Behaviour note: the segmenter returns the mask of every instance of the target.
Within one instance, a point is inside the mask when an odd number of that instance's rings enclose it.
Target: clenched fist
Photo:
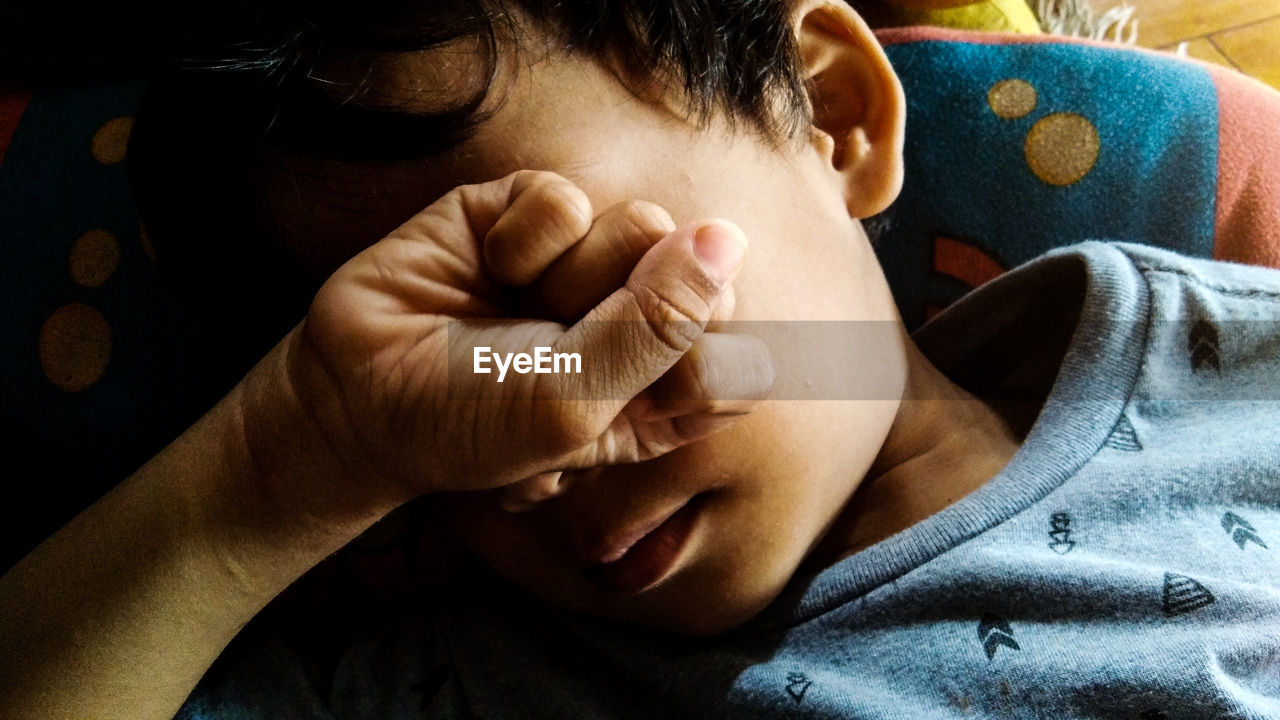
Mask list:
[[[491,488],[551,476],[562,470],[647,460],[714,432],[748,410],[772,386],[772,366],[763,344],[748,337],[705,333],[708,322],[732,311],[732,282],[747,248],[742,232],[724,220],[707,220],[676,228],[659,208],[637,203],[595,214],[580,189],[556,174],[522,170],[495,182],[457,188],[340,268],[320,289],[307,316],[245,380],[242,407],[247,445],[276,501],[307,504],[320,516],[350,508],[388,508],[424,493]],[[541,348],[581,357],[581,372],[523,373],[475,373],[476,347],[500,358]]]

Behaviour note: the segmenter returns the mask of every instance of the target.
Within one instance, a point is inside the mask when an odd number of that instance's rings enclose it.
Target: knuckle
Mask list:
[[[611,226],[609,234],[613,250],[620,260],[633,263],[646,253],[653,245],[674,229],[674,223],[664,209],[652,203],[642,201],[632,200],[615,207],[609,219]]]
[[[519,281],[522,254],[518,247],[514,247],[514,240],[518,239],[518,234],[510,233],[505,225],[500,222],[492,228],[485,238],[482,247],[482,255],[485,268],[501,281],[515,283]]]
[[[542,182],[534,188],[534,194],[531,198],[530,212],[534,214],[540,230],[556,234],[565,233],[579,236],[585,233],[589,226],[588,212],[583,212],[587,203],[584,193],[575,186],[555,175],[555,181]]]
[[[522,169],[514,172],[509,176],[512,182],[513,192],[518,193],[529,188],[535,188],[546,184],[567,183],[568,181],[560,175],[551,171],[542,170]]]
[[[697,318],[702,314],[689,305],[685,305],[647,287],[633,288],[630,294],[647,326],[651,334],[667,347],[682,353],[688,350],[694,341],[702,333],[702,324]]]
[[[477,187],[493,186],[506,188],[507,204],[515,203],[516,199],[527,193],[538,193],[546,186],[569,182],[561,176],[551,171],[522,169],[515,171],[500,179],[477,185]]]
[[[487,266],[503,280],[519,285],[531,282],[544,269],[548,253],[582,237],[590,227],[589,206],[581,190],[557,176],[547,174],[552,179],[525,189],[518,194],[486,234],[484,242],[484,258]]]
[[[620,212],[623,222],[623,227],[628,234],[642,237],[652,242],[660,239],[675,229],[674,222],[665,209],[653,203],[640,200],[632,200],[623,204]]]

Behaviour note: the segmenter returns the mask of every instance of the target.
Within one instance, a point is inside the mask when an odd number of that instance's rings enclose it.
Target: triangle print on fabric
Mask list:
[[[1162,606],[1164,613],[1169,617],[1185,614],[1212,604],[1217,600],[1212,593],[1198,581],[1187,576],[1166,572],[1164,576],[1163,601]]]
[[[1216,327],[1209,321],[1200,318],[1191,327],[1188,334],[1188,350],[1192,371],[1197,373],[1211,369],[1220,373],[1222,369],[1220,338]]]
[[[1105,446],[1115,450],[1127,452],[1139,452],[1143,450],[1143,446],[1140,441],[1134,428],[1126,415],[1122,414],[1116,423],[1110,435],[1106,441]]]

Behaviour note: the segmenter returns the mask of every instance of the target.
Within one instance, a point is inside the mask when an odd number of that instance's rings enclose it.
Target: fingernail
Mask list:
[[[702,265],[712,277],[722,282],[728,281],[744,259],[747,241],[741,230],[735,225],[726,222],[705,224],[696,230],[694,236],[694,247],[695,253]]]

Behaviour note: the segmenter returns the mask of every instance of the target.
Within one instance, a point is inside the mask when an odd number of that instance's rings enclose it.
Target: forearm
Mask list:
[[[221,650],[249,620],[292,581],[376,520],[376,516],[348,518],[345,525],[288,514],[272,497],[245,447],[238,389],[169,447],[51,538],[0,579],[0,696],[5,698],[6,718],[136,718],[171,717]]]

